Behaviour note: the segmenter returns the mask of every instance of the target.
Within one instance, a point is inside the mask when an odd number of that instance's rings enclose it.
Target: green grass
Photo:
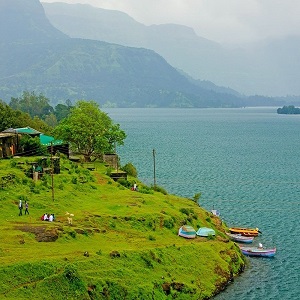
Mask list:
[[[224,225],[220,224],[219,220],[190,200],[173,195],[168,195],[155,191],[149,194],[132,191],[113,181],[106,174],[106,166],[97,162],[95,171],[90,171],[80,165],[61,159],[61,173],[53,175],[54,189],[54,202],[52,195],[50,174],[35,183],[25,175],[29,161],[37,158],[17,158],[9,160],[0,160],[0,207],[1,211],[0,228],[0,299],[43,299],[45,293],[57,299],[204,299],[213,295],[234,275],[242,269],[244,264],[243,257],[235,245],[224,237]],[[218,235],[213,239],[197,238],[191,241],[177,236],[179,227],[185,223],[192,225],[195,229],[201,226],[213,227]],[[18,199],[28,200],[30,215],[18,216]],[[44,213],[55,213],[56,221],[52,223],[39,220]],[[55,241],[49,242],[38,241],[40,237],[50,236],[55,236]],[[74,214],[72,226],[68,224],[66,212]]]

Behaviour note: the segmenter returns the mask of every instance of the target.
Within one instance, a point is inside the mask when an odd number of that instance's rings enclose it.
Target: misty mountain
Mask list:
[[[37,42],[48,41],[51,39],[61,39],[67,36],[51,25],[49,21],[46,17],[42,6],[39,1],[23,0],[24,1],[16,0],[0,0],[0,33],[1,39],[0,43],[25,42],[27,43],[32,42]]]
[[[11,97],[19,96],[25,90],[42,93],[50,99],[53,104],[70,100],[84,99],[88,100],[93,99],[101,105],[124,107],[233,107],[245,105],[243,99],[237,96],[206,89],[191,81],[166,62],[164,58],[153,51],[143,48],[135,48],[99,41],[69,37],[61,33],[51,25],[45,16],[43,8],[38,0],[15,0],[1,2],[1,24],[10,24],[1,28],[4,38],[0,44],[0,97],[5,101],[9,101]]]
[[[251,45],[246,48],[228,49],[219,44],[197,36],[193,29],[180,25],[170,24],[146,26],[136,21],[126,14],[118,11],[107,10],[82,4],[48,3],[43,3],[46,14],[53,25],[71,37],[84,38],[104,41],[128,46],[149,48],[153,50],[164,57],[174,67],[182,70],[194,78],[211,81],[220,86],[229,87],[244,94],[283,95],[300,95],[300,87],[298,83],[300,78],[300,49],[299,45],[300,37],[291,37],[279,40],[271,40]]]

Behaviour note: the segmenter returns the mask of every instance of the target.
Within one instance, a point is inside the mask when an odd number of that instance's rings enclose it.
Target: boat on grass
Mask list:
[[[248,228],[236,227],[233,227],[229,228],[230,233],[235,234],[240,234],[244,236],[254,236],[252,237],[258,236],[259,233],[261,233],[258,228]]]
[[[274,248],[256,247],[244,246],[240,246],[240,248],[243,254],[249,256],[267,257],[274,257],[276,252],[276,248],[274,246]]]
[[[188,225],[184,225],[181,227],[180,228],[178,232],[178,235],[185,238],[189,238],[191,239],[196,237],[196,231],[192,226]]]
[[[242,234],[238,234],[226,233],[227,236],[233,241],[241,243],[252,243],[254,239],[254,236],[243,236]]]
[[[215,232],[212,228],[202,227],[201,227],[197,230],[196,234],[199,236],[206,237],[211,236],[215,236]]]

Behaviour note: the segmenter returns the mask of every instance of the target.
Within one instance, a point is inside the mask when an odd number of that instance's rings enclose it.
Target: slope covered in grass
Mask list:
[[[239,249],[227,239],[224,233],[225,225],[217,218],[200,207],[193,201],[173,195],[166,195],[152,190],[139,182],[140,192],[133,191],[110,179],[106,174],[106,167],[99,163],[94,171],[89,171],[84,165],[73,163],[64,158],[60,159],[61,173],[53,175],[54,193],[52,193],[52,176],[46,173],[38,182],[24,175],[32,169],[31,161],[38,161],[38,158],[15,158],[7,160],[0,160],[0,207],[1,211],[0,228],[0,298],[11,299],[44,299],[45,294],[56,299],[206,299],[218,292],[237,274],[244,268],[244,261]],[[197,228],[204,226],[214,228],[217,233],[216,238],[199,238],[187,240],[177,235],[179,227],[185,223]],[[29,215],[19,216],[18,204],[20,199],[29,203]],[[45,213],[55,213],[55,222],[41,221],[40,217]],[[66,212],[73,214],[72,224],[68,224]]]

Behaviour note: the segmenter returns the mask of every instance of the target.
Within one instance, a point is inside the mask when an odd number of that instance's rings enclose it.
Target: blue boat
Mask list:
[[[249,256],[267,257],[274,257],[276,252],[276,248],[272,248],[256,247],[252,247],[240,246],[240,248],[243,254]]]
[[[215,231],[211,228],[204,227],[200,227],[197,231],[197,233],[195,233],[199,236],[206,237],[211,236],[215,236]]]

